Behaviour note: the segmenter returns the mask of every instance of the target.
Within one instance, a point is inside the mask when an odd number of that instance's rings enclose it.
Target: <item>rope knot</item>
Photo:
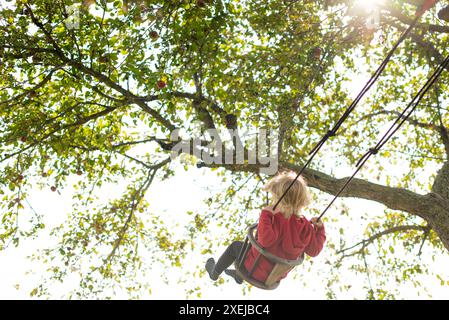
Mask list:
[[[368,159],[371,155],[375,155],[378,154],[379,150],[377,147],[372,147],[360,158],[356,165],[357,168],[360,168]]]
[[[370,148],[369,151],[371,154],[376,155],[378,154],[379,150],[380,149],[374,148]]]
[[[336,136],[336,134],[333,130],[329,130],[326,134],[327,137],[332,137]]]

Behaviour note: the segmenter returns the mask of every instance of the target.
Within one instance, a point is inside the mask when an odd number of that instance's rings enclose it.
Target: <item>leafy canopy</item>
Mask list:
[[[416,7],[402,1],[393,1],[375,30],[367,27],[367,13],[351,1],[259,1],[207,0],[143,1],[5,1],[0,10],[0,102],[1,206],[0,246],[19,245],[20,239],[35,236],[44,228],[45,217],[32,212],[27,199],[35,186],[63,194],[72,184],[74,205],[65,222],[51,231],[60,244],[35,255],[49,266],[48,277],[30,294],[46,296],[53,280],[64,282],[70,274],[77,274],[80,283],[69,296],[98,296],[111,287],[125,288],[131,296],[139,296],[150,284],[137,280],[155,265],[181,269],[187,256],[195,252],[205,256],[217,253],[231,235],[242,236],[245,228],[264,201],[261,189],[266,177],[253,172],[229,167],[212,169],[222,180],[222,192],[204,196],[208,211],[186,212],[185,225],[176,229],[169,218],[151,208],[145,195],[150,186],[171,178],[180,164],[188,170],[199,160],[184,154],[181,162],[170,159],[170,133],[178,127],[192,134],[198,121],[204,128],[271,128],[277,130],[281,138],[281,162],[300,165],[306,159],[308,151],[341,115],[365,75],[373,70],[407,25],[392,14],[398,12],[411,18]],[[427,15],[415,33],[428,47],[409,39],[402,45],[371,94],[348,121],[341,133],[321,154],[331,161],[315,161],[314,169],[338,175],[337,170],[354,164],[399,108],[421,84],[437,61],[431,48],[444,48],[448,30],[430,31],[423,26],[436,24],[432,15]],[[448,110],[435,105],[447,98],[447,74],[443,74],[437,90],[427,97],[416,116],[379,156],[363,177],[386,185],[406,188],[416,192],[427,192],[431,187],[430,180],[444,160],[445,150],[433,125],[439,121],[448,126]],[[380,214],[368,214],[367,238],[384,229],[410,224],[414,227],[387,239],[375,238],[369,245],[376,248],[387,269],[397,266],[400,273],[390,275],[398,282],[416,280],[413,275],[425,272],[426,264],[415,259],[425,231],[429,254],[435,256],[442,246],[434,232],[429,230],[420,218],[400,212],[382,208]],[[346,268],[357,274],[367,274],[366,256],[377,263],[366,243],[347,260],[343,252],[330,259],[322,277],[328,281],[328,297],[335,297],[348,286],[337,274]],[[350,209],[341,206],[332,213],[328,250],[338,251],[346,246],[345,228],[340,223],[351,223]],[[373,290],[372,282],[363,281],[370,298],[392,298],[394,293]],[[376,279],[379,288],[391,278],[379,269]],[[119,193],[117,197],[104,193],[112,186]],[[22,219],[31,221],[28,229],[20,225]],[[394,256],[395,248],[403,253],[404,259]],[[201,271],[185,275],[196,280]],[[319,201],[309,215],[320,208]],[[144,261],[142,252],[152,257]],[[195,285],[190,294],[201,290]],[[201,169],[211,175],[211,169]]]

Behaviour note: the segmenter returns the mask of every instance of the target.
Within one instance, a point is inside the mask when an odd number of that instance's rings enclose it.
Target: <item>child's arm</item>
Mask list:
[[[306,254],[312,257],[316,257],[322,250],[326,239],[325,233],[325,229],[323,224],[320,220],[319,223],[315,217],[311,221],[313,230],[312,231],[313,233],[312,238],[310,242],[306,248],[305,251]]]
[[[273,222],[274,217],[273,214],[268,207],[262,210],[259,220],[258,227],[258,243],[263,247],[270,247],[277,240],[279,236],[279,232],[274,229]]]

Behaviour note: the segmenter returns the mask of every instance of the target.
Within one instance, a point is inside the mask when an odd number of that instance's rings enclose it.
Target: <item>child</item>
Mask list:
[[[273,205],[263,208],[258,223],[258,243],[274,255],[285,259],[296,260],[303,252],[312,257],[317,256],[322,250],[326,237],[323,223],[315,218],[309,221],[299,213],[310,203],[310,196],[306,182],[303,178],[299,177],[273,212]],[[211,279],[216,280],[223,271],[232,276],[239,284],[243,281],[237,277],[234,270],[226,270],[238,257],[244,242],[234,241],[225,251],[216,264],[214,259],[210,258],[206,264],[206,269]],[[272,194],[272,203],[275,204],[295,178],[296,176],[293,172],[289,171],[278,174],[265,185],[264,190]],[[267,259],[262,256],[258,266],[252,275],[253,278],[262,282],[266,280],[275,265]],[[254,247],[248,251],[244,264],[246,269],[250,271],[259,253]],[[286,277],[285,273],[282,278]]]

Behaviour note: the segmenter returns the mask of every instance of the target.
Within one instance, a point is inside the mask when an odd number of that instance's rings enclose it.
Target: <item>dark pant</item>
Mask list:
[[[215,266],[215,271],[218,275],[220,274],[230,266],[231,266],[238,257],[243,246],[243,242],[239,241],[235,241],[230,245],[228,247],[222,255],[218,260]]]

